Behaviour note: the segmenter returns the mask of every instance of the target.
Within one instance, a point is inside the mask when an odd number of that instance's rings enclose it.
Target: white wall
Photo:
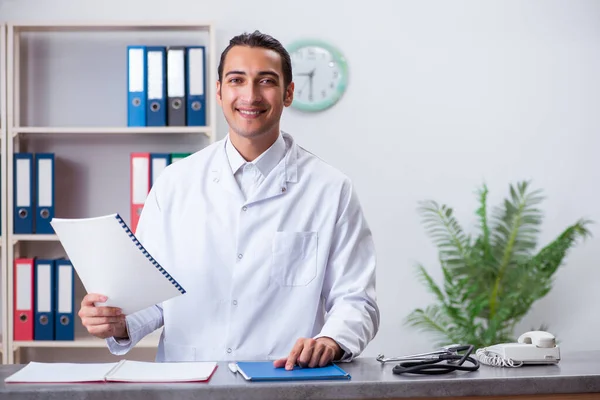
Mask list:
[[[599,2],[570,0],[510,1],[419,1],[377,0],[352,7],[349,2],[307,0],[290,4],[279,1],[259,0],[248,2],[233,1],[137,0],[122,1],[0,0],[0,20],[149,20],[160,19],[215,20],[217,27],[219,51],[225,47],[230,37],[245,30],[259,29],[280,39],[284,44],[307,35],[327,40],[339,47],[348,58],[352,78],[347,94],[337,106],[323,114],[307,115],[287,109],[282,127],[296,136],[300,143],[353,177],[374,234],[379,257],[378,290],[382,314],[381,330],[364,355],[410,353],[431,348],[428,337],[402,325],[402,320],[413,308],[424,306],[432,299],[415,280],[413,266],[417,260],[439,277],[435,249],[424,233],[415,210],[419,200],[433,199],[453,205],[467,229],[475,223],[475,188],[484,181],[488,183],[494,203],[507,193],[508,183],[527,178],[546,191],[545,218],[541,240],[544,244],[581,216],[600,221],[600,160],[594,157],[600,147],[600,45]],[[558,274],[553,292],[536,305],[520,326],[517,333],[546,322],[561,340],[564,351],[600,347],[595,340],[600,321],[595,305],[600,304],[599,229],[594,227],[595,238],[575,248]],[[220,116],[219,137],[224,135],[227,127]]]

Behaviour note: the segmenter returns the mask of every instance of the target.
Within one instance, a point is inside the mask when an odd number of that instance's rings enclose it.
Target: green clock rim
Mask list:
[[[297,102],[295,98],[292,102],[291,107],[303,111],[322,111],[331,107],[339,101],[344,94],[347,88],[349,79],[348,74],[348,66],[345,56],[334,46],[322,40],[314,39],[301,39],[293,42],[287,46],[287,51],[291,54],[301,48],[309,46],[316,46],[324,48],[332,54],[340,69],[340,79],[335,89],[334,95],[330,98],[326,100],[309,104],[307,103]]]

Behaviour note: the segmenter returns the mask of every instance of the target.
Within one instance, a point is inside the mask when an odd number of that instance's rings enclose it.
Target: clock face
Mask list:
[[[347,65],[344,56],[333,47],[322,42],[310,41],[302,41],[288,47],[292,62],[293,80],[295,84],[294,97],[292,107],[305,111],[319,111],[329,108],[338,101],[346,90],[348,79]]]

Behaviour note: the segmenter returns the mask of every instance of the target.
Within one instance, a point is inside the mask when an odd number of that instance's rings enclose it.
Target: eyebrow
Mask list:
[[[257,74],[260,76],[271,76],[276,78],[279,79],[280,77],[278,74],[272,71],[261,71]],[[234,75],[234,74],[239,75],[247,75],[246,72],[239,70],[233,70],[226,73],[225,76]]]

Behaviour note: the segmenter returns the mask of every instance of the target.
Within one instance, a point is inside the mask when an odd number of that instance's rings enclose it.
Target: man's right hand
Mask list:
[[[123,338],[127,338],[128,334],[126,326],[125,315],[122,314],[120,309],[115,307],[96,307],[94,302],[103,302],[107,300],[106,296],[90,293],[85,296],[81,303],[81,307],[78,314],[87,330],[93,336],[104,339],[110,337]]]

